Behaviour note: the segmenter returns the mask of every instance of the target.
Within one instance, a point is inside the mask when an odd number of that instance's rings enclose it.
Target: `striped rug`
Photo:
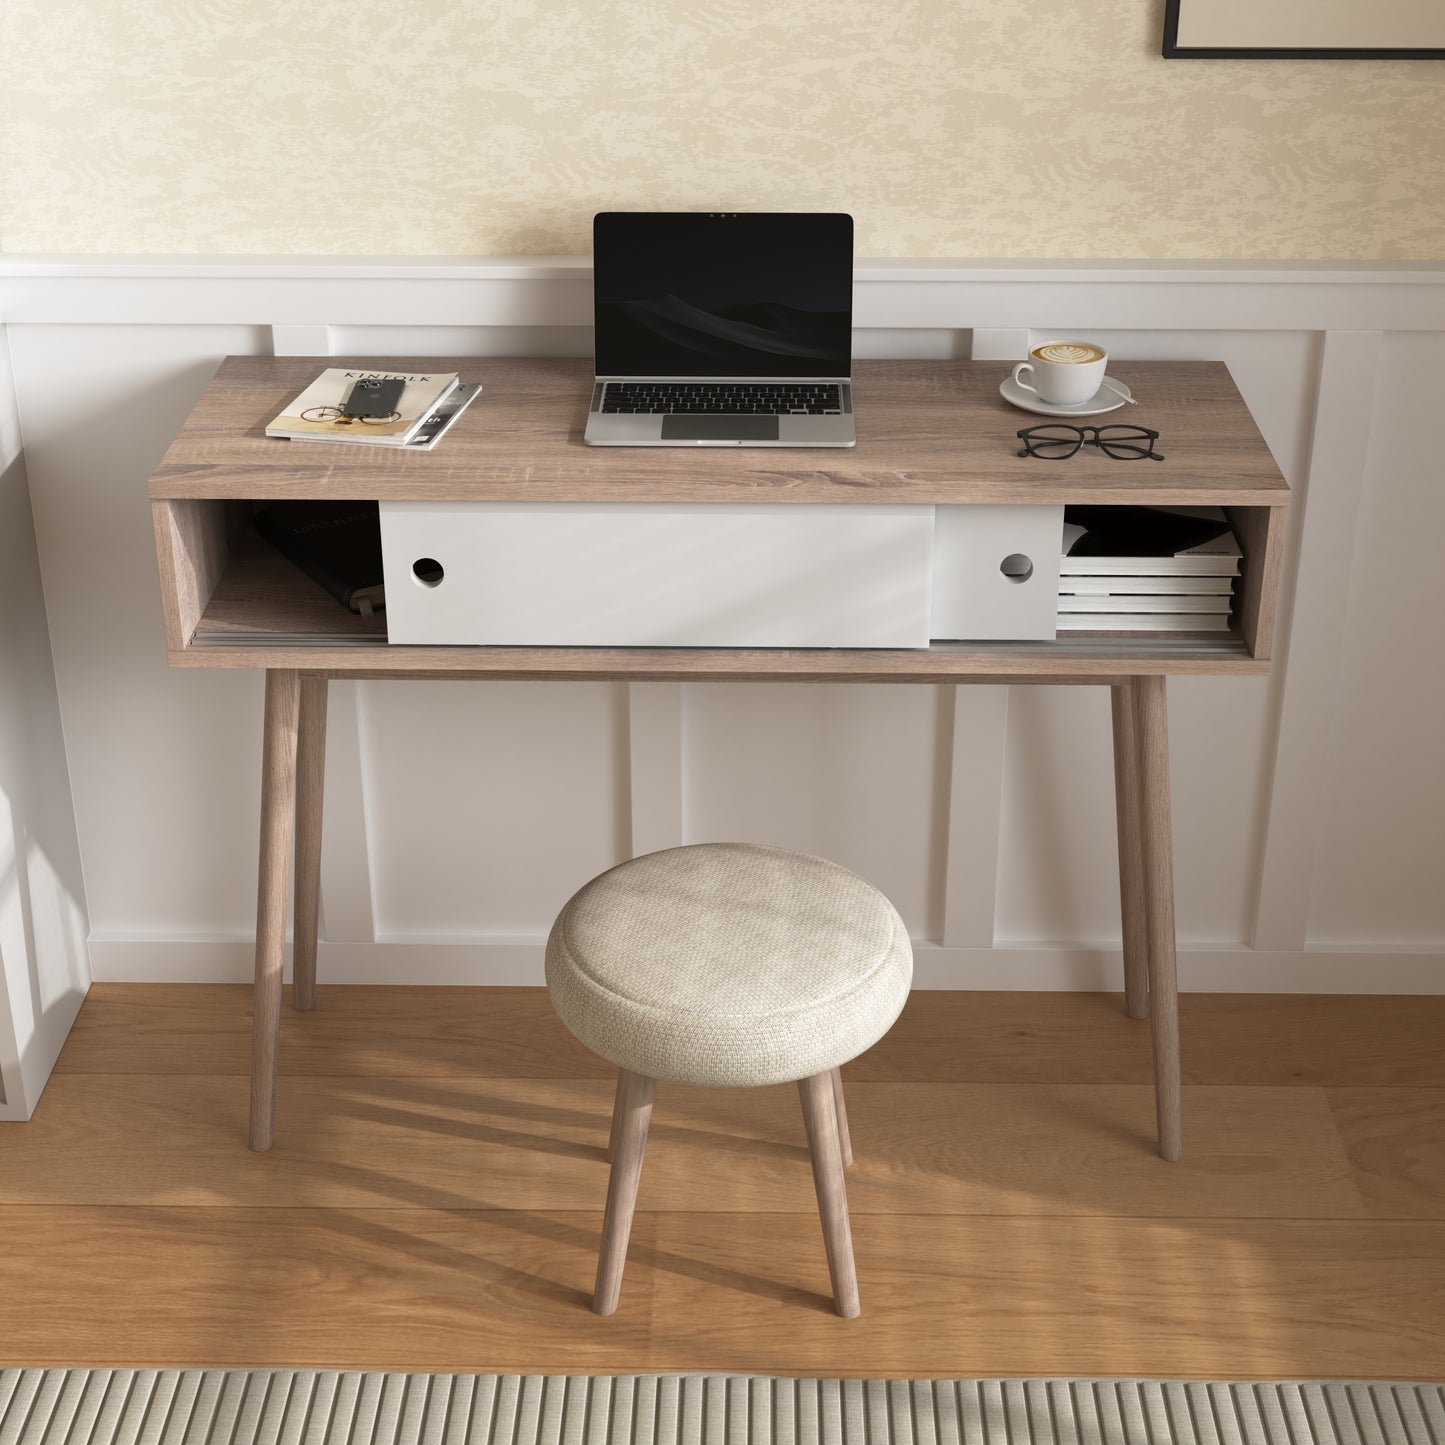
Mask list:
[[[1240,1383],[1081,1379],[838,1380],[733,1375],[501,1376],[270,1370],[11,1369],[0,1372],[0,1445],[1445,1445],[1445,1386],[1337,1381]]]

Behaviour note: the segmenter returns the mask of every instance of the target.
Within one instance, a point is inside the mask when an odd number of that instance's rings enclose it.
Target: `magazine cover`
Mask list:
[[[327,368],[266,427],[266,435],[276,437],[341,437],[408,438],[434,407],[457,383],[457,373],[402,373],[393,371],[346,368]],[[356,381],[362,378],[401,379],[407,382],[395,410],[389,418],[359,419],[347,416],[341,408]]]
[[[299,434],[290,439],[296,440],[388,446],[413,451],[433,449],[482,388],[480,383],[459,382],[420,423],[411,435],[393,435],[379,436],[368,434],[329,435]]]

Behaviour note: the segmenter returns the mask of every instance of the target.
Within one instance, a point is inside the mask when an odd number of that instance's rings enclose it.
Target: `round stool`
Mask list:
[[[673,848],[625,862],[589,882],[566,904],[551,930],[546,949],[546,982],[560,1019],[581,1042],[620,1068],[609,1149],[611,1169],[594,1303],[597,1314],[610,1315],[617,1306],[656,1080],[717,1088],[798,1082],[836,1309],[847,1318],[860,1313],[843,1176],[851,1157],[838,1067],[873,1045],[895,1021],[910,991],[913,954],[905,925],[885,895],[857,875],[822,858],[771,847],[726,842]]]

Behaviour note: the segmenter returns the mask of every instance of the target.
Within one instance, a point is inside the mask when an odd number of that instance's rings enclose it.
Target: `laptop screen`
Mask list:
[[[843,377],[850,376],[853,218],[844,214],[606,212],[594,218],[595,351],[599,376],[715,377]]]

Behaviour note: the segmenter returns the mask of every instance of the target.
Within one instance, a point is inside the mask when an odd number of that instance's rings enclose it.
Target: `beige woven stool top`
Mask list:
[[[602,1057],[645,1077],[702,1086],[757,1086],[804,1079],[846,1063],[876,1042],[894,1022],[910,990],[913,957],[906,927],[887,897],[854,873],[827,860],[787,850],[738,842],[673,848],[628,861],[589,882],[566,904],[547,939],[546,980],[559,1016],[575,1036]]]

